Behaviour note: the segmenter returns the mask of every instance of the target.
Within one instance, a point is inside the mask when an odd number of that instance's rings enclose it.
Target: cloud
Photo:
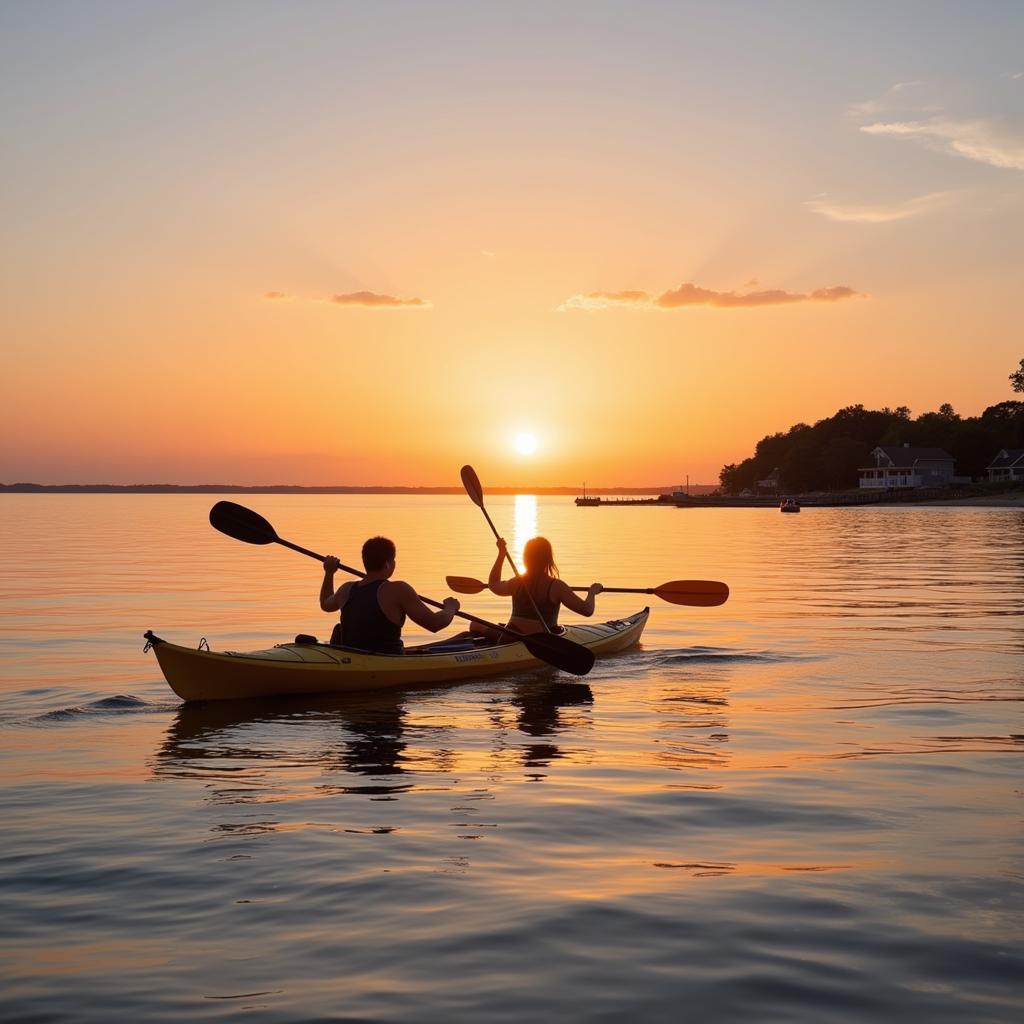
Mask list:
[[[289,298],[290,296],[286,293],[278,291],[269,291],[264,294],[263,298],[270,300],[280,300]]]
[[[558,312],[575,310],[594,311],[612,308],[616,306],[632,306],[636,308],[653,308],[652,296],[644,291],[624,291],[620,292],[595,292],[587,294],[579,294],[572,296],[556,308]]]
[[[614,308],[628,308],[644,310],[667,310],[695,306],[709,306],[717,308],[744,308],[792,304],[804,302],[834,302],[853,297],[867,297],[844,285],[816,289],[807,293],[793,293],[778,289],[755,291],[743,293],[715,291],[686,282],[677,288],[668,290],[656,296],[644,291],[635,290],[612,292],[601,291],[572,296],[558,307],[558,311],[584,310],[596,311]]]
[[[405,308],[409,307],[426,308],[431,306],[430,302],[420,298],[400,298],[389,295],[376,293],[364,290],[351,293],[333,295],[329,300],[331,303],[344,306],[354,306],[368,308]]]
[[[906,121],[880,122],[860,127],[860,131],[871,135],[910,138],[937,149],[996,167],[1024,171],[1024,135],[996,121],[983,119],[968,121],[932,119],[923,121]]]
[[[842,204],[831,200],[824,196],[805,202],[805,206],[813,212],[835,221],[874,224],[891,222],[917,216],[948,203],[954,193],[946,191],[940,191],[919,196],[900,202],[888,204]]]
[[[912,107],[919,110],[937,110],[942,108],[932,105],[924,105],[930,91],[927,83],[922,80],[897,82],[879,97],[848,105],[847,112],[851,117],[859,118],[876,115],[883,112]]]

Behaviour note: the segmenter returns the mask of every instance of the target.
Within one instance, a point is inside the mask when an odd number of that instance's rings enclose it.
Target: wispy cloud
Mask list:
[[[861,126],[860,131],[871,135],[907,138],[916,140],[937,149],[996,167],[1019,170],[1024,170],[1024,135],[997,121],[985,119],[962,121],[931,119],[932,120],[882,122]]]
[[[849,105],[846,112],[851,116],[858,119],[896,110],[905,110],[912,108],[919,111],[936,110],[942,109],[929,100],[928,94],[930,90],[928,84],[922,80],[914,80],[894,83],[885,93],[878,97]]]
[[[856,223],[875,224],[891,222],[921,215],[939,207],[948,205],[955,193],[947,191],[939,191],[911,198],[897,203],[859,204],[843,204],[824,196],[807,201],[804,205],[813,212],[835,221]]]
[[[352,306],[368,308],[429,308],[432,303],[419,297],[403,298],[363,290],[344,294],[335,294],[328,300],[332,303],[343,306]]]
[[[289,298],[290,296],[286,293],[278,291],[269,291],[264,293],[264,298],[270,300],[280,300]]]
[[[691,283],[684,284],[656,295],[644,291],[632,290],[614,292],[600,291],[572,296],[558,307],[558,311],[597,311],[615,308],[626,308],[640,310],[668,310],[696,306],[708,306],[716,308],[744,308],[783,305],[807,302],[834,302],[849,298],[866,296],[844,285],[816,289],[805,293],[788,292],[780,289],[763,290],[740,293],[733,291],[717,291],[700,287]]]

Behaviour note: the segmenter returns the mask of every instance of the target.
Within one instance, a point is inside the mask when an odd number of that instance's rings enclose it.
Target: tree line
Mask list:
[[[766,436],[757,443],[754,454],[738,464],[725,465],[719,475],[723,492],[736,495],[745,489],[756,490],[758,480],[768,479],[777,467],[780,490],[800,492],[850,489],[858,487],[858,469],[874,465],[870,452],[878,446],[940,447],[955,458],[957,476],[984,477],[986,468],[1001,448],[1024,448],[1024,401],[1007,401],[986,408],[979,417],[960,417],[948,403],[912,419],[909,408],[870,410],[861,405],[851,405],[812,425],[797,423],[786,431]],[[1015,391],[1024,392],[1024,359],[1020,370],[1011,375]]]

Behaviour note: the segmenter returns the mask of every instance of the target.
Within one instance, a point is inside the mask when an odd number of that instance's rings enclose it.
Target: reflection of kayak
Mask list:
[[[146,632],[164,675],[174,692],[187,701],[231,700],[273,696],[331,694],[406,685],[459,682],[486,676],[527,670],[543,665],[519,642],[483,646],[459,638],[408,648],[402,655],[380,655],[324,644],[282,644],[266,650],[243,653],[191,649],[173,644]],[[565,627],[562,635],[592,650],[596,655],[623,651],[639,641],[650,611],[646,608],[630,617],[597,624],[576,623]]]

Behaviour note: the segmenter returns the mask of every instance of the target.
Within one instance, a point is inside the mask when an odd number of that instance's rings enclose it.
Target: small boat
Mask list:
[[[780,504],[780,511],[784,513],[799,513],[801,510],[799,502],[793,498],[785,498]]]
[[[480,644],[465,635],[408,648],[401,655],[383,655],[317,642],[311,637],[253,652],[214,652],[207,649],[192,649],[170,643],[147,630],[147,651],[151,646],[171,690],[187,702],[344,693],[396,687],[462,682],[486,676],[515,673],[540,667],[544,663],[532,657],[522,643]],[[630,616],[598,624],[574,623],[563,628],[562,635],[600,655],[622,652],[638,642],[648,619],[649,607]]]

